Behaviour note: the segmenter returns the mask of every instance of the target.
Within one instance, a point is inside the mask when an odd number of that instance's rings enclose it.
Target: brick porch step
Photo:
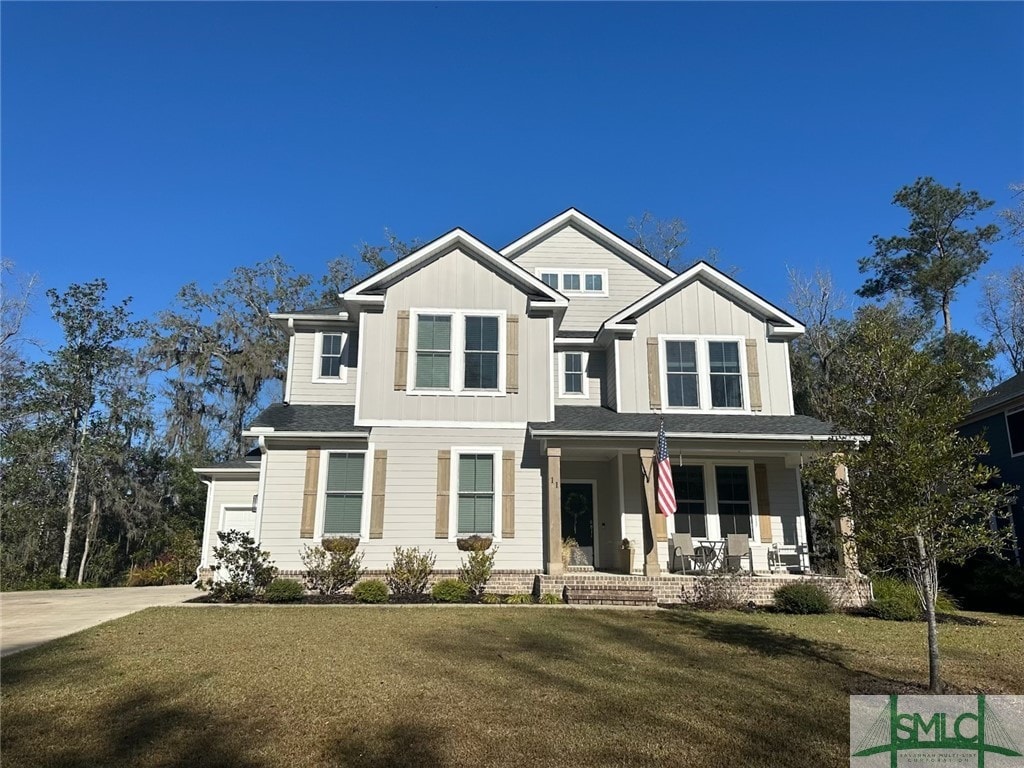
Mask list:
[[[648,586],[605,586],[583,585],[565,585],[566,602],[570,604],[593,604],[643,606],[656,606],[653,587]]]

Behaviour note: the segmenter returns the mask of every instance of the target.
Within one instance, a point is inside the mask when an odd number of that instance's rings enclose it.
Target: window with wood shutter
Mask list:
[[[697,362],[696,343],[692,341],[676,341],[670,340],[665,342],[668,406],[699,408],[699,378]]]
[[[399,391],[405,391],[408,387],[407,377],[408,373],[409,331],[410,314],[409,310],[398,310],[396,321],[396,346],[394,380],[394,390]],[[361,366],[362,361],[358,361]]]
[[[422,314],[417,316],[416,349],[416,372],[415,385],[417,389],[449,389],[451,385],[451,331],[452,317],[448,315],[434,315]]]
[[[316,449],[309,449],[306,453],[303,502],[300,521],[300,538],[313,538],[315,530],[315,521],[318,491],[318,483],[320,459],[320,451]]]
[[[502,462],[502,537],[506,539],[514,538],[515,534],[515,473],[516,469],[515,452],[511,450],[503,451]]]
[[[448,538],[449,534],[450,500],[450,484],[451,450],[439,450],[437,454],[437,478],[435,528],[435,538]]]
[[[325,486],[324,516],[323,535],[359,535],[361,531],[363,500],[363,486],[365,453],[333,453],[328,454],[327,478]]]
[[[387,459],[387,450],[376,450],[374,454],[371,507],[369,533],[369,538],[383,538],[383,525],[385,498]]]
[[[760,411],[763,409],[762,404],[762,395],[759,368],[758,353],[758,343],[757,339],[751,338],[746,340],[746,363],[750,405],[751,411]]]
[[[460,454],[458,464],[457,534],[461,535],[482,534],[491,534],[494,530],[494,456],[490,454]]]
[[[649,399],[650,408],[656,411],[661,409],[661,383],[659,361],[660,356],[659,351],[659,342],[657,337],[649,337],[647,340],[647,368]]]
[[[755,464],[755,483],[759,522],[760,542],[765,543],[772,543],[771,507],[768,482],[767,465],[763,464]]]
[[[506,319],[506,394],[517,394],[519,390],[518,384],[519,362],[519,316],[515,314],[509,314]]]
[[[498,318],[494,316],[465,316],[464,389],[498,390],[499,344]]]

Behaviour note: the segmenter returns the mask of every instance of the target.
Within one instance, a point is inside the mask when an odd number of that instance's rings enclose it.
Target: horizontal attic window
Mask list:
[[[537,269],[536,273],[546,285],[567,294],[576,294],[607,295],[608,270],[560,269],[545,269]]]

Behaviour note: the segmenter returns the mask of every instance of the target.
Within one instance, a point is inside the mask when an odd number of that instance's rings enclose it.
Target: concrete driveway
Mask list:
[[[107,621],[125,616],[148,607],[179,604],[199,594],[196,589],[188,585],[176,586],[32,591],[0,593],[0,657],[24,650]]]

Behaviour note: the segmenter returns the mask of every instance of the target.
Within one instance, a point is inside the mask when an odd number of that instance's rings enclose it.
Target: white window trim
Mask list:
[[[329,384],[347,383],[347,375],[348,369],[346,364],[347,348],[349,341],[349,334],[345,332],[331,332],[317,331],[314,335],[314,344],[312,374],[312,383]],[[338,377],[321,377],[321,362],[323,339],[324,335],[341,335],[341,364]]]
[[[1011,458],[1012,457],[1024,456],[1024,450],[1014,453],[1013,446],[1012,436],[1010,432],[1009,418],[1010,416],[1024,411],[1024,408],[1017,408],[1015,409],[1003,411],[1003,420],[1007,435],[1008,447]]]
[[[502,309],[410,308],[409,351],[407,365],[407,380],[411,385],[406,394],[419,395],[478,397],[506,397],[506,380],[507,346],[506,341],[507,311]],[[449,375],[449,387],[445,389],[416,388],[416,358],[418,343],[418,315],[449,315],[452,319],[452,324]],[[464,384],[465,360],[465,321],[466,317],[496,317],[498,321],[498,388],[494,390],[465,389]]]
[[[750,400],[745,349],[746,338],[742,336],[720,335],[694,335],[660,334],[658,338],[659,352],[659,372],[662,397],[662,410],[668,412],[713,413],[750,413]],[[741,395],[743,399],[743,408],[711,407],[711,376],[707,343],[711,341],[737,342],[740,366],[741,386]],[[667,341],[695,341],[697,365],[699,407],[671,406],[668,402],[668,382],[666,345]]]
[[[467,454],[489,454],[493,456],[493,489],[494,497],[491,539],[496,543],[501,541],[501,523],[503,459],[503,448],[492,446],[452,446],[451,451],[449,490],[449,529],[448,542],[454,542],[459,538],[458,527],[458,503],[459,491],[458,478],[459,456]],[[475,534],[462,534],[463,538]]]
[[[536,276],[542,279],[542,274],[556,274],[558,278],[558,285],[555,289],[568,296],[608,297],[608,269],[558,268],[543,268],[537,267],[535,271]],[[580,276],[580,289],[572,290],[563,288],[563,277],[567,274],[575,274]],[[600,275],[602,279],[602,291],[586,290],[586,277],[588,275]]]
[[[558,395],[560,398],[583,399],[589,399],[589,379],[587,374],[587,370],[589,362],[589,352],[578,350],[569,350],[558,353],[559,358],[558,381]],[[567,392],[565,388],[566,380],[566,354],[577,354],[581,355],[582,392]]]
[[[372,499],[372,483],[374,447],[374,443],[369,443],[366,448],[349,449],[339,448],[321,450],[318,478],[318,492],[315,517],[314,534],[314,541],[322,542],[324,535],[326,497],[327,493],[326,488],[328,474],[329,458],[331,454],[364,454],[364,466],[359,541],[369,540],[370,507]],[[329,537],[352,537],[354,534],[329,534]]]
[[[705,508],[707,533],[706,540],[722,540],[726,538],[722,533],[718,504],[717,481],[715,474],[715,466],[741,466],[747,469],[748,488],[750,495],[750,519],[751,533],[749,537],[755,543],[760,544],[759,512],[757,502],[756,478],[754,468],[755,461],[723,459],[710,460],[692,459],[685,455],[680,463],[678,456],[672,457],[670,445],[670,459],[674,459],[671,466],[702,466],[705,495]],[[674,520],[668,521],[669,542],[674,531]],[[694,537],[696,541],[702,537]]]

